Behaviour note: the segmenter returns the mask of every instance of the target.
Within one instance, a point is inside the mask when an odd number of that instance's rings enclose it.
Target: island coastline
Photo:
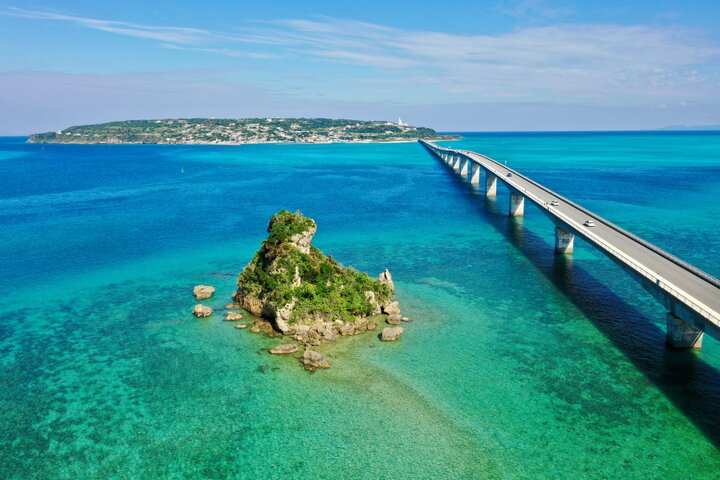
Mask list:
[[[266,144],[360,144],[383,143],[412,143],[420,139],[432,141],[456,139],[455,135],[441,135],[429,128],[384,121],[369,121],[315,118],[274,118],[210,119],[197,118],[191,119],[134,120],[75,126],[54,132],[36,133],[27,137],[27,143],[51,144],[144,145],[217,145],[228,146]]]

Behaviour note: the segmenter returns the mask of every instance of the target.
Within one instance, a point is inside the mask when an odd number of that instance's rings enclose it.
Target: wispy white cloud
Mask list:
[[[196,52],[216,54],[234,58],[270,59],[276,56],[268,53],[260,53],[249,51],[244,51],[235,49],[223,48],[194,47],[190,46],[185,46],[169,43],[159,45],[163,48],[171,50],[175,50]]]
[[[58,21],[72,23],[82,27],[126,36],[183,44],[194,44],[205,41],[216,39],[217,35],[207,30],[195,28],[146,25],[120,21],[104,20],[49,12],[23,9],[14,7],[7,7],[6,14],[29,19]]]

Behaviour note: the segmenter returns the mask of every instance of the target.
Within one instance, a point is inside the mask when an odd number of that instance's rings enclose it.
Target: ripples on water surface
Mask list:
[[[270,478],[277,477],[360,478],[716,478],[720,462],[720,355],[716,340],[707,338],[702,353],[666,350],[662,309],[620,269],[578,239],[572,259],[554,256],[552,224],[533,207],[517,220],[506,218],[508,197],[501,187],[497,201],[488,201],[415,144],[215,147],[23,145],[23,138],[0,140],[0,286],[5,294],[0,317],[0,478]],[[450,144],[487,153],[717,276],[720,272],[720,134],[476,134]],[[386,345],[369,336],[351,338],[328,353],[334,368],[309,375],[290,359],[272,357],[263,351],[271,341],[235,329],[218,315],[207,321],[192,318],[192,285],[207,282],[219,288],[210,304],[221,311],[234,287],[235,277],[261,242],[269,215],[281,208],[301,210],[319,222],[315,244],[344,263],[373,273],[391,268],[405,312],[414,318],[401,342]]]

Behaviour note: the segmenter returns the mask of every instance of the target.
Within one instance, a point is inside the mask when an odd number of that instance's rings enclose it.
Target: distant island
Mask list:
[[[272,143],[358,143],[415,141],[419,139],[432,140],[457,138],[439,135],[430,128],[410,126],[401,122],[368,121],[316,118],[256,118],[234,119],[198,119],[133,120],[71,127],[61,131],[35,134],[28,138],[28,143],[93,144],[205,144],[228,145]]]

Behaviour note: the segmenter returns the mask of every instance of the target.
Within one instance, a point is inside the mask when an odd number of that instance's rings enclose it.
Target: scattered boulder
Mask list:
[[[232,303],[226,304],[224,308],[227,310],[233,310],[240,309],[240,305],[239,304],[235,302],[230,302]]]
[[[235,325],[235,329],[243,329],[247,328],[247,324],[246,324],[242,323],[244,324],[239,324]]]
[[[288,354],[293,353],[298,351],[298,346],[293,343],[288,343],[284,344],[281,344],[269,350],[271,354],[280,355]]]
[[[356,332],[357,333],[361,333],[367,330],[367,326],[369,322],[369,321],[366,317],[362,317],[358,319],[357,319],[354,324]]]
[[[339,334],[343,336],[349,336],[355,334],[356,329],[354,324],[350,323],[345,323],[340,327]]]
[[[398,340],[403,332],[404,331],[402,327],[385,327],[381,333],[381,341],[394,341]]]
[[[308,349],[306,349],[301,358],[301,362],[302,362],[306,370],[311,371],[318,369],[323,369],[330,368],[330,364],[325,359],[323,355],[316,351]]]
[[[210,307],[201,304],[197,304],[193,309],[192,311],[193,315],[199,318],[210,317],[213,313],[213,309]]]
[[[379,275],[378,279],[381,283],[386,284],[389,288],[391,292],[394,292],[394,285],[390,271],[386,269]]]
[[[392,301],[392,302],[382,306],[383,313],[390,315],[396,314],[400,314],[401,313],[399,303],[398,301]]]
[[[211,298],[215,292],[215,288],[211,286],[202,285],[194,286],[193,294],[197,300],[203,300]]]
[[[368,331],[375,331],[377,328],[377,324],[373,321],[368,321],[368,323],[366,327]]]
[[[227,321],[232,322],[241,320],[244,316],[240,313],[236,312],[228,312],[226,315],[225,321]]]
[[[306,325],[300,325],[295,328],[295,333],[293,337],[297,340],[302,341],[309,331],[310,330],[310,326]]]
[[[391,325],[399,325],[401,321],[401,317],[402,318],[400,314],[392,314],[387,317],[387,323]]]
[[[263,332],[269,335],[272,332],[274,332],[270,323],[264,320],[255,320],[251,328],[250,326],[250,331],[254,333],[258,333]]]

